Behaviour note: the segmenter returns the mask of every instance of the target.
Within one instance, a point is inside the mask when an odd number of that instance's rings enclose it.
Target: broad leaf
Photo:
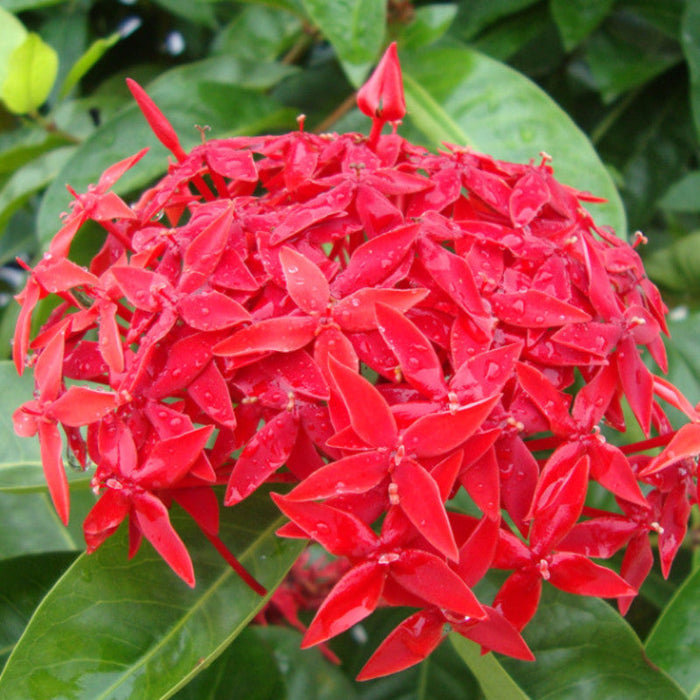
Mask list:
[[[319,28],[335,49],[348,79],[355,87],[359,87],[367,77],[369,71],[381,48],[384,37],[386,22],[386,0],[336,0],[332,3],[325,0],[303,0],[304,6],[310,18]]]
[[[145,89],[174,126],[185,149],[201,143],[201,136],[194,124],[211,126],[211,137],[218,138],[251,133],[294,124],[294,114],[259,92],[274,85],[293,69],[277,64],[263,64],[259,66],[223,55],[166,72]],[[70,199],[64,184],[69,183],[78,192],[85,191],[109,165],[134,153],[144,146],[151,146],[151,150],[136,168],[118,182],[119,191],[124,192],[143,186],[167,169],[167,153],[154,136],[134,102],[103,125],[81,144],[49,188],[42,202],[38,219],[39,240],[45,244],[60,227],[59,214],[67,209]]]
[[[181,583],[151,547],[145,545],[131,561],[127,560],[127,534],[124,527],[93,555],[81,555],[42,602],[12,654],[0,679],[0,696],[84,698],[162,698],[187,683],[208,662],[214,659],[244,628],[265,601],[250,589],[196,530],[191,520],[174,516],[175,525],[188,544],[194,562],[197,584],[193,590]],[[297,541],[281,540],[273,533],[283,520],[265,494],[225,512],[221,536],[241,562],[270,592],[279,584],[303,546]]]
[[[0,86],[0,96],[10,112],[20,115],[34,112],[44,103],[53,87],[58,69],[58,57],[54,49],[43,41],[37,34],[29,33],[21,45],[14,50],[9,58],[5,80]]]
[[[646,641],[646,652],[651,661],[671,675],[687,693],[689,697],[695,699],[700,698],[700,632],[700,570],[697,570],[678,590],[657,621]]]
[[[645,264],[647,272],[654,282],[663,288],[678,293],[691,295],[697,293],[700,288],[700,232],[694,232],[680,238],[664,248],[655,252],[646,259]],[[678,385],[683,389],[683,384]]]
[[[522,162],[538,158],[541,151],[551,154],[556,177],[561,181],[580,190],[587,190],[608,200],[607,204],[591,206],[591,210],[597,222],[612,225],[620,236],[624,236],[626,229],[625,216],[619,196],[609,175],[587,138],[561,109],[531,81],[508,67],[458,43],[453,42],[401,54],[409,118],[411,123],[418,127],[433,148],[443,141],[475,148],[501,159]]]
[[[58,97],[62,99],[68,95],[71,90],[105,53],[119,41],[124,36],[119,32],[115,32],[107,37],[96,39],[71,67],[64,80]]]
[[[26,372],[21,378],[17,375],[12,361],[0,361],[0,385],[4,389],[0,394],[0,443],[3,447],[0,457],[0,492],[7,491],[23,492],[36,490],[44,491],[46,487],[40,456],[38,439],[34,438],[21,438],[14,431],[12,423],[12,413],[22,403],[31,399],[34,385],[32,372]],[[74,487],[78,481],[86,486],[89,478],[86,474],[70,470],[68,475]]]
[[[463,39],[470,39],[476,35],[485,28],[499,20],[514,14],[536,3],[539,0],[471,0],[467,3],[460,3],[458,17],[453,27]]]
[[[414,49],[429,45],[443,36],[450,26],[456,16],[458,9],[454,4],[432,4],[416,8],[412,19],[408,25],[401,27],[398,39],[399,44],[402,49]]]
[[[642,85],[681,61],[683,57],[677,42],[637,15],[629,12],[619,12],[612,15],[600,30],[591,36],[586,46],[586,59],[598,88],[604,101],[610,102],[627,91]]]
[[[226,54],[237,58],[265,62],[273,61],[286,50],[302,31],[302,24],[298,17],[286,12],[280,12],[272,8],[261,5],[254,5],[243,9],[216,37],[213,47],[214,54]]]
[[[480,646],[473,642],[453,632],[450,639],[456,650],[477,679],[487,700],[528,700],[528,697],[503,667],[499,661],[492,653],[481,655]]]
[[[17,47],[22,45],[27,36],[27,32],[23,24],[13,15],[6,9],[0,8],[0,89],[8,73],[10,57]]]
[[[352,700],[358,697],[351,681],[342,671],[325,658],[318,649],[300,650],[301,636],[296,630],[275,626],[255,627],[244,630],[215,662],[201,673],[182,690],[174,696],[174,700],[230,700],[234,688],[236,698],[254,698],[260,700]]]
[[[669,359],[669,372],[666,378],[681,389],[685,395],[693,405],[700,401],[700,357],[697,351],[697,343],[700,336],[700,316],[697,312],[689,314],[686,307],[680,307],[675,310],[669,323],[670,338],[665,341]],[[677,427],[688,420],[684,418]]]
[[[681,38],[683,50],[690,72],[690,82],[691,88],[690,93],[696,133],[700,135],[700,0],[688,0],[682,22]]]
[[[40,155],[14,172],[0,190],[0,233],[3,231],[13,213],[27,202],[31,196],[51,183],[73,152],[75,147],[71,146],[65,146]],[[4,264],[11,259],[22,250],[13,250],[11,246],[0,244],[0,264]]]
[[[71,519],[67,528],[60,522],[47,491],[39,493],[0,493],[0,560],[35,553],[54,551],[71,551],[83,549],[85,545],[82,533],[82,521],[96,500],[88,489],[71,492]]]
[[[656,669],[645,660],[642,644],[628,623],[609,605],[600,599],[574,596],[546,586],[536,616],[522,634],[536,657],[536,662],[522,662],[501,656],[501,664],[527,696],[534,698],[555,697],[559,700],[565,700],[584,697],[623,697],[627,700],[662,698],[666,700],[680,700],[686,696],[664,672]]]
[[[550,8],[566,50],[570,51],[591,33],[606,16],[614,5],[615,0],[550,0]]]
[[[659,203],[660,207],[668,211],[679,212],[700,212],[700,172],[694,171],[689,173],[673,184],[668,190]]]
[[[53,552],[44,554],[24,556],[0,561],[0,579],[3,583],[0,593],[0,670],[4,665],[6,660],[23,631],[35,609],[57,579],[76,557],[78,553],[68,552]]]

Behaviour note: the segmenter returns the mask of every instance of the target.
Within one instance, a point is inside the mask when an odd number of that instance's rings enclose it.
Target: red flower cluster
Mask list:
[[[533,658],[520,633],[536,611],[543,581],[576,594],[618,598],[624,611],[652,565],[650,534],[657,538],[665,575],[685,534],[690,506],[697,501],[698,413],[672,384],[651,374],[639,355],[644,346],[664,371],[664,304],[632,247],[595,223],[580,203],[598,201],[555,181],[546,155],[540,164],[509,164],[455,145],[435,155],[381,129],[405,114],[400,70],[394,45],[358,96],[359,107],[374,120],[370,136],[304,133],[267,136],[210,141],[185,153],[169,123],[138,85],[129,84],[151,127],[176,158],[165,177],[129,207],[109,188],[144,152],[111,167],[86,194],[76,195],[71,212],[18,298],[22,306],[13,349],[17,367],[34,366],[37,397],[17,410],[13,420],[20,435],[39,435],[48,486],[62,520],[69,518],[60,426],[76,459],[95,463],[93,485],[100,497],[84,523],[88,551],[94,551],[128,517],[132,554],[145,536],[180,577],[193,586],[192,562],[167,513],[173,501],[183,507],[240,573],[252,582],[218,539],[218,505],[213,486],[227,483],[225,505],[233,506],[268,481],[293,482],[294,489],[273,499],[290,520],[279,535],[313,540],[346,563],[303,638],[305,647],[324,642],[368,616],[380,604],[417,608],[383,643],[359,675],[364,679],[400,670],[426,657],[450,628],[490,649],[522,659]],[[87,270],[67,259],[73,236],[90,219],[107,231],[104,244]],[[623,448],[607,443],[599,429],[624,432],[623,399],[649,439]],[[471,589],[493,567],[511,572],[490,605],[478,600]],[[50,293],[61,301],[30,343],[30,321],[37,302]],[[584,504],[590,488],[608,491],[614,512],[591,509]],[[684,412],[691,421],[675,433],[658,399]],[[621,573],[593,562],[625,549]]]

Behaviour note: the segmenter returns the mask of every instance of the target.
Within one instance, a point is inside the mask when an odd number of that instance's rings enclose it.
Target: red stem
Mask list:
[[[243,566],[230,551],[217,535],[213,535],[202,528],[202,531],[219,553],[231,567],[250,588],[260,596],[265,596],[267,591]]]

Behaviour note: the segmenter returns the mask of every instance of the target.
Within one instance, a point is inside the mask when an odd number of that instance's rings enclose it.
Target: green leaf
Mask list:
[[[696,213],[700,212],[700,171],[694,171],[689,173],[669,187],[667,191],[660,201],[659,206],[667,211],[680,212]]]
[[[61,99],[65,98],[71,90],[82,78],[100,59],[105,53],[117,43],[122,37],[121,33],[116,32],[105,38],[99,38],[92,43],[88,48],[71,67],[65,78],[60,90],[59,95]]]
[[[443,141],[470,146],[504,160],[526,162],[544,151],[553,157],[552,165],[559,180],[580,190],[587,190],[608,200],[607,204],[591,206],[592,214],[599,223],[613,226],[621,237],[626,233],[625,214],[617,191],[608,173],[586,136],[562,110],[539,88],[525,77],[508,67],[456,42],[452,42],[414,52],[401,53],[409,121],[419,128],[431,147],[435,147]]]
[[[494,655],[492,653],[481,655],[481,646],[453,632],[450,636],[450,640],[460,656],[469,669],[476,677],[487,700],[528,700],[528,696],[519,688],[517,683],[513,680]]]
[[[336,0],[332,3],[325,0],[303,0],[304,6],[310,18],[320,29],[333,46],[348,78],[355,88],[360,87],[366,78],[381,49],[386,27],[386,0]]]
[[[596,28],[609,13],[616,0],[550,0],[550,8],[566,50],[571,51]]]
[[[294,125],[294,114],[260,92],[274,85],[295,70],[280,64],[256,64],[226,56],[219,56],[168,71],[145,88],[176,129],[185,149],[202,142],[195,124],[211,126],[210,138],[219,138]],[[37,228],[40,242],[44,245],[60,227],[59,214],[67,210],[70,200],[64,185],[69,182],[78,192],[86,191],[88,184],[97,182],[101,173],[111,164],[134,153],[145,146],[152,147],[146,157],[117,184],[116,190],[121,193],[143,187],[167,169],[167,152],[156,139],[134,102],[106,122],[81,144],[46,192],[39,211]]]
[[[23,44],[27,36],[27,31],[22,23],[12,14],[6,9],[0,8],[0,85],[1,87],[8,74],[10,57],[17,48]]]
[[[307,17],[303,5],[302,0],[241,0],[242,3],[249,4],[260,4],[269,6],[275,8],[285,10],[302,18]]]
[[[0,190],[0,234],[4,229],[13,213],[29,200],[31,196],[51,183],[76,148],[72,146],[65,146],[41,155],[26,164],[21,168],[16,170]],[[18,251],[10,245],[0,236],[0,264],[5,264],[8,260],[12,260]]]
[[[685,12],[682,21],[681,41],[683,50],[690,72],[690,93],[696,133],[700,136],[700,0],[687,0]]]
[[[154,0],[155,4],[160,6],[169,12],[185,19],[211,28],[215,28],[217,24],[214,11],[209,0]]]
[[[22,377],[18,377],[13,362],[3,360],[0,364],[0,386],[4,387],[0,395],[0,443],[3,447],[0,457],[0,490],[14,489],[18,483],[24,485],[35,483],[37,486],[43,482],[40,454],[37,440],[21,438],[13,431],[12,414],[20,404],[31,399],[34,387],[33,376],[27,371]]]
[[[64,136],[54,133],[48,133],[42,129],[34,127],[25,127],[8,132],[0,133],[0,174],[15,171],[29,161],[47,151],[68,143]]]
[[[238,636],[214,662],[201,672],[181,690],[173,696],[175,700],[230,700],[232,687],[236,689],[236,694],[241,698],[254,698],[258,700],[278,700],[286,697],[284,680],[275,662],[276,654],[258,637],[256,628],[248,627]]]
[[[700,312],[689,313],[687,307],[678,307],[672,310],[668,323],[671,337],[665,341],[669,360],[669,372],[667,378],[673,383],[680,388],[693,405],[700,402],[700,357],[698,353],[698,339],[700,335]]]
[[[683,57],[678,43],[639,16],[629,12],[616,12],[608,18],[602,27],[590,37],[586,47],[586,59],[604,101],[610,102],[625,92],[644,84],[682,61]]]
[[[81,555],[41,603],[9,659],[0,680],[0,696],[57,698],[134,699],[147,700],[166,697],[181,687],[218,656],[242,630],[266,601],[251,590],[228,566],[189,519],[173,514],[173,521],[192,554],[197,580],[195,589],[188,589],[146,542],[134,559],[127,560],[127,530],[123,527],[93,555]],[[278,539],[274,531],[284,522],[266,493],[260,493],[223,513],[221,536],[242,563],[270,592],[279,584],[304,545],[298,541]]]
[[[548,34],[550,28],[551,20],[546,8],[541,5],[536,5],[514,16],[508,17],[487,30],[471,43],[472,47],[498,60],[506,61],[523,49],[523,53],[527,52],[527,47],[537,42],[538,37]]]
[[[237,698],[263,700],[354,700],[357,696],[352,683],[338,668],[325,659],[318,649],[300,650],[301,634],[295,630],[276,626],[262,627],[254,626],[243,631],[214,663],[174,696],[175,700],[230,700],[233,687]]]
[[[37,438],[21,438],[15,434],[12,423],[12,414],[19,405],[31,399],[34,386],[31,372],[26,372],[22,377],[18,377],[13,363],[9,361],[0,361],[0,385],[4,389],[0,394],[0,443],[4,447],[0,453],[0,492],[21,492],[46,490]],[[79,483],[85,486],[89,480],[86,474],[71,472],[69,476],[75,486]]]
[[[678,174],[694,164],[697,143],[687,100],[687,87],[685,75],[677,75],[672,79],[658,81],[641,92],[631,101],[620,101],[624,108],[616,114],[614,121],[609,130],[603,129],[604,136],[596,141],[606,158],[623,176],[622,194],[627,212],[630,230],[640,229],[645,230],[654,225],[658,200],[663,197],[672,182],[678,179]]]
[[[663,671],[657,669],[646,659],[641,642],[627,622],[607,603],[599,599],[571,595],[546,585],[536,616],[522,634],[536,657],[536,662],[523,662],[501,656],[501,664],[526,695],[533,698],[555,698],[559,700],[573,700],[581,698],[624,698],[628,700],[648,700],[653,697],[668,700],[681,700],[687,697]]]
[[[0,492],[0,559],[50,551],[69,551],[84,548],[84,539],[82,533],[82,521],[96,501],[89,489],[73,491],[71,495],[71,520],[68,528],[64,527],[57,515],[45,488],[43,492],[31,493],[10,493]]]
[[[217,34],[213,48],[215,54],[227,54],[241,59],[265,62],[272,61],[285,51],[302,31],[302,24],[297,16],[270,8],[258,5],[244,8],[226,27]]]
[[[33,10],[45,7],[69,2],[69,0],[3,0],[3,5],[6,10],[13,12],[17,12],[29,10]]]
[[[29,33],[21,45],[16,48],[9,57],[7,74],[0,88],[0,95],[8,110],[15,114],[28,114],[37,110],[47,98],[54,84],[58,69],[58,57],[55,51],[35,33]]]
[[[695,232],[684,236],[666,247],[653,253],[645,259],[645,267],[650,277],[659,285],[668,290],[688,295],[692,295],[700,290],[700,232]]]
[[[485,28],[538,2],[538,0],[471,0],[459,4],[459,13],[453,28],[462,39],[468,40],[474,37]]]
[[[658,619],[646,642],[646,653],[652,661],[672,676],[693,700],[700,698],[700,665],[697,661],[700,657],[700,570],[696,570],[677,591],[674,597]]]
[[[416,8],[411,22],[401,28],[397,38],[401,48],[414,49],[429,45],[439,39],[446,33],[456,16],[458,9],[455,4],[434,4]]]
[[[6,660],[22,633],[35,608],[57,579],[74,560],[78,554],[71,552],[53,552],[39,555],[24,556],[0,561],[0,579],[4,582],[0,591],[0,670],[4,665]]]

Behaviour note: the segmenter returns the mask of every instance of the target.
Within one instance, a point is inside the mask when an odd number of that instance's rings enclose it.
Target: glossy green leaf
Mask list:
[[[678,75],[673,79],[658,81],[644,90],[632,101],[624,103],[625,109],[617,114],[615,121],[595,142],[606,155],[606,161],[618,170],[623,181],[621,192],[627,213],[630,230],[640,229],[647,230],[654,224],[657,203],[684,169],[691,167],[695,161],[696,140],[687,99],[686,77]]]
[[[154,3],[171,13],[192,22],[204,25],[211,28],[215,28],[217,23],[215,13],[210,0],[154,0]]]
[[[32,10],[54,5],[67,3],[71,0],[3,0],[3,7],[7,10],[13,12],[18,12],[28,10]]]
[[[423,662],[398,673],[354,684],[360,700],[483,700],[483,695],[475,678],[451,644],[444,640]],[[343,669],[348,677],[355,678],[361,669],[384,638],[411,613],[407,610],[399,608],[380,608],[345,634],[332,640],[331,647],[341,660]]]
[[[16,114],[27,114],[36,111],[46,100],[53,87],[58,69],[58,56],[53,48],[44,42],[38,34],[29,33],[21,45],[14,49],[9,58],[6,77],[0,87],[0,97],[9,111]]]
[[[174,700],[229,700],[234,687],[237,699],[254,698],[260,700],[355,700],[357,695],[350,680],[341,670],[326,659],[318,649],[301,650],[301,634],[295,630],[276,626],[263,627],[253,626],[243,631],[214,663],[174,696]]]
[[[642,85],[680,62],[683,57],[678,43],[639,16],[631,13],[618,12],[612,15],[599,30],[592,35],[586,46],[586,59],[604,101],[610,102],[627,91]]]
[[[52,552],[43,554],[24,556],[0,561],[0,579],[3,583],[0,589],[0,670],[4,665],[6,660],[22,633],[34,610],[57,579],[74,560],[78,554],[71,552]]]
[[[12,54],[26,39],[27,35],[27,31],[21,21],[16,18],[9,10],[11,8],[0,8],[0,87],[8,75],[10,58]]]
[[[471,39],[485,28],[538,2],[538,0],[471,0],[467,2],[459,3],[459,14],[453,26],[458,36],[466,40]]]
[[[700,232],[694,232],[679,239],[668,246],[650,255],[645,261],[647,272],[655,282],[665,289],[683,294],[691,295],[700,291]]]
[[[85,698],[111,700],[138,698],[145,700],[166,697],[185,684],[221,652],[241,632],[265,601],[247,586],[208,543],[188,518],[172,517],[176,527],[183,536],[192,555],[198,584],[193,590],[180,581],[147,543],[131,561],[127,560],[127,528],[122,528],[93,555],[82,555],[61,578],[40,605],[10,657],[0,680],[0,696],[58,698]],[[304,545],[295,540],[282,540],[273,533],[284,522],[266,493],[260,493],[235,508],[224,511],[221,536],[245,567],[270,591],[278,585]]]
[[[678,590],[656,623],[646,642],[646,652],[651,661],[671,675],[687,693],[689,698],[695,699],[700,698],[700,616],[700,570],[696,570]]]
[[[617,5],[623,10],[631,12],[641,17],[647,22],[671,38],[679,39],[681,35],[682,16],[687,4],[687,0],[665,0],[661,2],[654,0],[617,0]]]
[[[574,48],[594,30],[607,15],[615,3],[615,0],[550,0],[550,8],[566,50],[570,51]]]
[[[693,171],[674,183],[668,190],[659,203],[660,207],[668,211],[679,212],[697,213],[700,212],[700,171]]]
[[[44,491],[45,485],[37,438],[21,438],[15,434],[12,424],[12,414],[22,403],[31,399],[34,386],[32,372],[26,372],[22,377],[18,377],[12,361],[0,361],[0,385],[4,389],[0,394],[0,443],[3,447],[0,457],[0,492],[13,492]],[[80,485],[86,486],[89,478],[86,474],[68,471],[74,487]]]
[[[519,51],[527,52],[527,47],[533,43],[550,28],[551,21],[547,8],[541,5],[535,5],[512,17],[508,17],[485,31],[477,38],[470,43],[472,47],[497,60],[506,61]]]
[[[367,76],[381,49],[386,27],[386,0],[336,0],[332,3],[325,0],[303,0],[304,6],[309,16],[333,46],[349,80],[356,88],[362,85]]]
[[[538,158],[542,150],[552,156],[555,174],[559,180],[580,190],[587,190],[608,200],[607,204],[591,206],[591,211],[598,222],[613,226],[621,237],[626,233],[625,217],[620,198],[609,175],[586,136],[562,110],[538,87],[522,75],[498,62],[455,42],[401,54],[409,119],[427,137],[428,145],[434,147],[445,141],[461,145],[468,145],[501,159],[522,162]]]
[[[696,133],[700,136],[700,0],[688,0],[686,4],[686,10],[683,16],[681,37],[682,47],[690,72],[690,93]]]
[[[624,698],[628,700],[648,700],[653,697],[668,700],[683,700],[686,696],[671,678],[648,662],[639,638],[615,609],[600,599],[570,595],[546,585],[536,616],[522,634],[536,657],[536,662],[526,662],[500,657],[501,664],[526,695],[532,698],[556,698],[560,700],[572,700],[582,698]]]
[[[669,361],[669,371],[667,378],[682,390],[689,400],[694,405],[700,402],[700,356],[698,352],[698,339],[700,335],[700,312],[689,313],[688,308],[684,306],[680,306],[672,310],[669,320],[669,330],[672,338],[665,340]]]
[[[31,493],[10,493],[0,492],[0,559],[50,551],[70,551],[83,549],[85,545],[82,533],[82,522],[96,500],[90,490],[73,490],[71,494],[71,520],[67,528],[62,525],[51,502],[48,493],[45,489],[41,492]]]
[[[273,650],[258,637],[256,628],[248,627],[227,647],[225,651],[183,688],[172,697],[176,700],[199,700],[203,698],[210,700],[228,700],[231,696],[232,687],[236,689],[237,695],[242,698],[253,697],[257,700],[279,700],[285,697],[285,685],[281,674],[275,663],[276,656]]]
[[[122,37],[121,33],[116,32],[107,37],[96,39],[71,67],[64,80],[59,93],[61,99],[67,96],[70,91],[110,48],[117,44]]]
[[[402,49],[408,48],[414,49],[429,45],[439,39],[445,34],[456,17],[458,9],[455,4],[433,4],[416,8],[410,23],[400,29],[398,37],[399,44]]]
[[[55,149],[39,156],[16,171],[0,189],[0,233],[2,232],[13,213],[27,201],[34,194],[50,184],[75,150],[75,146],[67,146],[62,148]],[[13,251],[11,247],[3,245],[4,241],[0,237],[0,265],[12,260],[18,251]]]
[[[242,0],[240,1],[246,4],[263,4],[275,8],[282,9],[301,17],[305,17],[305,11],[303,5],[302,0]]]
[[[291,73],[294,69],[278,64],[253,64],[226,56],[220,56],[171,70],[145,88],[176,129],[185,149],[202,142],[195,124],[211,126],[209,138],[220,138],[294,125],[294,114],[260,92]],[[70,199],[64,185],[69,182],[79,193],[98,180],[100,175],[108,166],[146,146],[152,147],[146,157],[117,184],[117,191],[127,192],[145,185],[167,169],[167,152],[158,142],[135,104],[131,104],[116,116],[105,123],[82,143],[49,188],[42,202],[38,218],[39,241],[45,243],[54,235],[60,225],[59,214],[67,209]]]
[[[292,42],[299,37],[302,31],[302,24],[298,17],[289,13],[279,11],[269,7],[255,5],[245,8],[223,29],[217,34],[213,47],[214,54],[226,54],[242,59],[265,62],[273,61],[291,46]]]
[[[47,151],[68,143],[64,136],[54,133],[49,133],[39,128],[26,127],[12,131],[0,133],[0,174],[15,171],[29,161]]]
[[[453,632],[450,636],[450,640],[460,656],[478,680],[482,691],[487,700],[529,700],[527,696],[500,663],[493,653],[482,655],[479,645]]]
[[[21,403],[31,399],[34,387],[33,378],[30,372],[26,372],[22,377],[18,377],[13,362],[3,360],[0,364],[0,386],[4,387],[0,395],[0,444],[4,445],[0,458],[0,490],[12,489],[18,484],[26,485],[31,484],[40,485],[43,481],[38,441],[17,436],[12,426],[12,414]]]

